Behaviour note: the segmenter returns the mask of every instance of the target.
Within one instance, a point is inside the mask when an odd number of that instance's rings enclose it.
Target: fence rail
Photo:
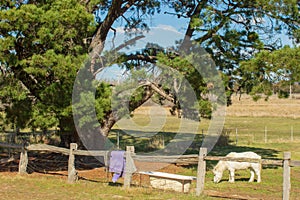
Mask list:
[[[22,149],[23,145],[18,144],[14,144],[6,143],[1,142],[0,145],[0,147],[8,148],[21,149]]]

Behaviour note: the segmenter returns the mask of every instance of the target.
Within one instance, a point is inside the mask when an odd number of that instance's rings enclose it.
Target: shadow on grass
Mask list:
[[[121,149],[125,149],[127,145],[128,146],[135,146],[135,150],[137,153],[142,152],[149,152],[157,150],[163,147],[159,146],[155,148],[149,145],[152,138],[158,135],[163,137],[163,142],[165,146],[169,144],[175,137],[177,133],[171,132],[161,132],[157,133],[153,132],[146,132],[127,130],[122,131],[122,130],[115,129],[111,131],[119,134],[119,138],[120,144]],[[229,139],[228,135],[225,134],[220,136],[219,141],[223,141],[220,143],[218,143],[208,155],[213,156],[225,156],[231,152],[242,152],[251,151],[256,153],[260,155],[264,159],[272,159],[276,160],[279,151],[272,149],[254,147],[246,146],[242,146],[230,145],[234,142]],[[203,141],[205,135],[199,134],[194,135],[193,141],[189,147],[184,154],[188,155],[193,154],[198,154]],[[216,165],[218,161],[207,161],[207,169],[210,170]],[[263,168],[277,168],[277,166],[269,165],[263,165]],[[197,169],[197,165],[186,165],[185,168],[193,168]],[[114,143],[118,140],[115,136],[109,139]],[[224,139],[228,145],[222,146],[217,146],[224,144]],[[190,133],[186,135],[191,135]]]
[[[116,145],[119,140],[119,148],[125,150],[127,146],[135,146],[135,153],[147,153],[162,149],[169,144],[175,142],[173,143],[179,142],[177,143],[184,142],[191,143],[187,150],[186,149],[185,154],[191,154],[198,153],[202,143],[203,136],[200,134],[183,133],[169,132],[156,132],[127,130],[111,129],[112,134],[109,136],[109,140]]]
[[[111,132],[112,133],[109,137],[109,139],[113,144],[117,145],[118,140],[119,142],[119,148],[125,150],[127,145],[128,146],[134,146],[135,148],[135,152],[140,153],[140,152],[145,153],[161,149],[172,141],[177,134],[178,133],[170,132],[158,132],[142,131],[126,130],[112,129]]]
[[[124,185],[122,183],[114,182],[116,183],[110,182],[107,184],[110,186],[120,187]]]
[[[111,131],[115,134],[109,138],[112,143],[117,144],[117,138],[116,134],[119,133],[119,142],[120,148],[125,150],[127,146],[134,146],[136,152],[148,152],[152,150],[159,150],[159,148],[154,148],[149,146],[149,141],[157,136],[162,136],[163,140],[165,146],[169,144],[176,136],[179,133],[169,132],[158,132],[160,133],[151,132],[127,130],[122,130],[114,129]],[[210,153],[210,155],[220,156],[224,156],[231,152],[237,152],[252,151],[262,156],[262,158],[275,158],[278,151],[272,149],[258,148],[254,147],[230,145],[234,141],[228,140],[228,145],[222,146],[218,146],[218,143]],[[198,154],[199,150],[202,145],[202,142],[205,135],[199,134],[193,134],[185,133],[181,135],[187,135],[187,138],[193,138],[192,142],[188,149],[186,150],[185,154]],[[218,140],[222,140],[222,134]],[[185,139],[182,137],[183,141]]]

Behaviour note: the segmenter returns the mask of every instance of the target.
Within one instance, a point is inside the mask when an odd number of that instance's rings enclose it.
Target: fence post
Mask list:
[[[21,154],[20,153],[19,169],[19,174],[26,174],[27,172],[28,156],[27,151],[25,147],[25,142],[22,147]]]
[[[133,163],[129,161],[133,158],[131,158],[131,153],[132,155],[135,151],[134,146],[126,146],[126,152],[125,154],[126,158],[125,171],[124,184],[124,188],[129,188],[131,183],[132,174],[134,170],[133,171],[134,166],[133,165],[132,167]]]
[[[75,158],[74,151],[77,150],[77,144],[75,143],[71,143],[70,146],[70,150],[68,164],[68,181],[69,183],[73,183],[77,181],[78,179],[77,172],[75,168]]]
[[[207,148],[200,148],[198,162],[197,175],[196,192],[196,196],[200,196],[204,189],[205,178],[206,168],[206,161],[204,159],[207,153]]]
[[[283,159],[283,200],[288,200],[289,198],[290,191],[291,187],[290,178],[290,167],[289,163],[291,158],[291,152],[284,152]]]

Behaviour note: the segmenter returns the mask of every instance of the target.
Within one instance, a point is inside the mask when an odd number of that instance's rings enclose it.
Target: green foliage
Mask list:
[[[103,82],[97,86],[95,97],[96,101],[95,103],[95,107],[97,115],[97,119],[101,122],[101,121],[105,120],[106,115],[111,112],[111,105],[112,87],[107,84]]]
[[[83,42],[83,38],[94,31],[95,26],[92,15],[86,12],[85,8],[76,1],[72,0],[65,0],[61,1],[55,1],[16,5],[10,2],[10,9],[5,8],[2,2],[0,17],[2,20],[0,24],[0,62],[3,73],[1,76],[1,86],[0,90],[2,103],[10,104],[7,117],[10,122],[15,124],[19,127],[30,126],[34,128],[45,128],[52,127],[57,124],[60,118],[72,116],[70,107],[72,94],[72,87],[77,72],[85,58],[87,50]]]
[[[250,59],[256,52],[264,50],[273,50],[281,48],[282,40],[279,36],[281,33],[287,35],[295,42],[299,41],[299,26],[300,22],[299,11],[299,2],[295,0],[280,1],[278,0],[256,0],[250,1],[246,0],[234,1],[226,1],[216,0],[214,1],[202,1],[197,3],[196,1],[174,1],[168,5],[179,17],[186,17],[191,19],[189,33],[189,37],[196,41],[212,55],[218,69],[226,76],[226,88],[229,96],[235,90],[233,82],[238,81],[240,78],[245,79],[237,74],[244,70],[239,68],[239,62]],[[252,82],[250,83],[244,82],[240,87],[249,92],[250,88],[255,85],[259,84],[259,82]],[[253,74],[260,71],[256,68]]]
[[[285,86],[288,86],[295,83],[300,81],[300,66],[299,62],[300,56],[300,48],[298,47],[292,48],[286,45],[285,47],[276,51],[271,52],[267,51],[262,51],[257,54],[253,59],[241,63],[241,71],[240,76],[241,78],[239,84],[246,86],[246,92],[252,95],[256,99],[262,94],[269,96],[272,94],[275,89],[279,90],[278,95],[281,97],[288,97],[288,93],[283,90]]]
[[[212,107],[212,103],[206,100],[199,100],[199,108],[198,108],[200,116],[206,118],[211,118],[213,109]]]
[[[183,115],[192,117],[189,113],[197,112],[201,117],[210,118],[213,110],[213,106],[206,96],[210,93],[209,89],[207,85],[209,80],[205,80],[207,77],[212,78],[214,76],[211,70],[207,69],[206,68],[207,63],[205,63],[205,59],[200,56],[199,51],[194,51],[197,53],[189,55],[185,58],[175,56],[171,53],[166,54],[160,53],[157,57],[159,65],[162,71],[161,76],[164,83],[168,84],[167,87],[171,94],[178,99],[175,103],[177,108],[183,109]],[[191,98],[194,94],[196,98],[196,102],[192,102]],[[176,79],[177,85],[171,85]]]

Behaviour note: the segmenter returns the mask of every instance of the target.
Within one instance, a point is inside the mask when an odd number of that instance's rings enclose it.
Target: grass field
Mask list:
[[[0,172],[0,199],[115,199],[175,199],[229,199],[282,199],[282,167],[264,166],[262,173],[262,183],[248,183],[249,171],[239,171],[236,175],[236,183],[232,184],[228,183],[228,173],[224,174],[222,181],[218,184],[212,183],[213,175],[211,171],[216,162],[207,162],[207,171],[204,196],[195,197],[195,183],[193,182],[191,193],[184,194],[167,191],[156,190],[149,187],[133,187],[127,190],[122,188],[122,179],[119,184],[112,185],[96,176],[80,180],[75,184],[66,184],[67,177],[35,173],[21,176],[11,172]],[[255,151],[264,158],[276,159],[282,157],[284,151],[291,151],[293,160],[300,160],[300,122],[299,118],[300,100],[296,99],[284,100],[273,98],[269,103],[264,101],[254,102],[247,98],[243,101],[234,100],[234,105],[228,108],[224,129],[229,136],[230,142],[228,146],[215,147],[209,154],[214,155],[224,155],[232,151]],[[178,132],[186,132],[190,126],[199,126],[194,141],[187,153],[197,153],[202,141],[202,134],[205,134],[210,122],[204,119],[199,123],[184,124],[182,129],[178,131],[180,124],[180,119],[164,114],[155,113],[156,123],[164,122],[158,130],[146,126],[154,119],[146,115],[149,108],[143,107],[135,113],[133,121],[136,125],[130,125],[126,127],[126,121],[123,127],[115,126],[110,136],[112,142],[117,143],[117,135],[120,135],[119,145],[123,149],[128,145],[134,145],[137,151],[151,151],[161,148],[172,140]],[[291,169],[291,199],[300,199],[300,167]],[[196,176],[197,166],[173,166],[162,170],[175,173]],[[79,171],[80,176],[86,177],[83,173]]]

